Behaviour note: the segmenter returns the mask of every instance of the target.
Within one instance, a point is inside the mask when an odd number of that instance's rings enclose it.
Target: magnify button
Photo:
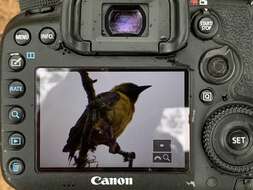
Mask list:
[[[16,124],[20,123],[24,120],[25,116],[25,113],[23,109],[19,107],[14,107],[9,110],[9,115],[8,113],[9,120],[12,124]]]

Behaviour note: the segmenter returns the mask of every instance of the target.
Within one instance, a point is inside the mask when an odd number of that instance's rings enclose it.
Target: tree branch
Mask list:
[[[83,87],[86,92],[88,100],[88,104],[92,102],[95,99],[96,95],[96,94],[93,84],[97,82],[97,80],[92,80],[89,76],[88,72],[83,70],[80,70],[78,71],[81,77]]]

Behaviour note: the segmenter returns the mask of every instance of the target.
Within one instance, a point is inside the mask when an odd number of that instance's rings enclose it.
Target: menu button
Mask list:
[[[23,46],[29,44],[31,40],[31,35],[29,31],[25,29],[22,29],[18,30],[15,34],[14,39],[15,37],[15,41],[18,45]]]

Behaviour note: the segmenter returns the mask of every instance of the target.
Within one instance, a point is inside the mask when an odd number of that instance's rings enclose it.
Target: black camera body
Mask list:
[[[197,189],[236,190],[253,189],[253,40],[253,3],[246,0],[211,0],[207,1],[165,0],[65,0],[61,3],[44,3],[39,7],[24,11],[10,22],[5,31],[1,45],[1,167],[6,181],[18,190],[37,189],[62,189],[66,190],[93,189],[157,189],[162,190],[169,189],[180,190]]]

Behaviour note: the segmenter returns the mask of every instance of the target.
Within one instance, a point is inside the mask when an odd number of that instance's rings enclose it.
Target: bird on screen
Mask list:
[[[109,147],[109,152],[113,154],[119,154],[123,156],[125,162],[129,162],[129,167],[132,167],[134,160],[136,156],[134,152],[126,152],[121,150],[120,146],[117,142],[117,140],[126,129],[128,125],[131,121],[133,117],[135,110],[135,104],[137,101],[140,94],[147,89],[151,87],[150,85],[144,86],[139,86],[133,83],[123,83],[113,88],[109,91],[96,95],[93,100],[89,102],[83,114],[77,122],[75,126],[71,128],[67,142],[63,149],[63,152],[69,152],[69,162],[74,158],[76,167],[79,168],[85,168],[89,164],[88,153],[89,151],[94,152],[98,145],[105,145]],[[79,151],[79,155],[75,156],[77,151]]]

